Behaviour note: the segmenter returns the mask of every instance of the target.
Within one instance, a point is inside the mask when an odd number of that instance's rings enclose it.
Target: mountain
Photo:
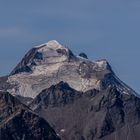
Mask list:
[[[59,139],[58,136],[63,140],[139,140],[140,134],[140,95],[119,79],[106,59],[91,61],[85,53],[81,53],[77,56],[68,48],[54,40],[47,43],[34,47],[29,51],[12,71],[9,76],[0,77],[0,96],[2,96],[0,100],[0,138],[4,139],[8,139],[12,136],[13,140],[17,140],[18,138],[29,139],[48,139],[48,135],[51,140]],[[12,101],[4,98],[6,94]],[[49,125],[49,124],[55,129],[56,133],[54,131]],[[19,124],[21,125],[19,129]]]
[[[101,60],[93,61],[89,60],[86,54],[82,53],[81,52],[79,56],[76,56],[72,53],[73,52],[56,41],[52,40],[47,43],[34,47],[26,54],[22,60],[14,69],[8,78],[7,84],[8,82],[11,86],[8,90],[10,93],[26,97],[31,97],[33,98],[37,96],[43,89],[48,88],[52,85],[58,84],[58,83],[62,81],[67,82],[70,86],[78,91],[82,91],[84,92],[93,89],[100,90],[104,89],[109,86],[115,86],[122,92],[126,94],[132,93],[136,95],[135,91],[134,91],[125,84],[116,76],[112,70],[111,66],[109,64],[106,60]]]
[[[32,140],[30,139],[39,140],[59,140],[59,139],[55,132],[46,121],[37,115],[28,107],[23,104],[17,99],[11,95],[9,93],[0,91],[0,139],[3,140]]]
[[[60,82],[59,84],[51,86],[51,87],[42,91],[33,101],[30,106],[34,111],[49,121],[49,122],[60,136],[62,140],[139,140],[140,134],[140,99],[134,95],[130,94],[126,94],[122,93],[115,88],[117,87],[108,87],[107,89],[100,91],[95,90],[90,90],[86,92],[79,92],[73,89],[66,83]]]

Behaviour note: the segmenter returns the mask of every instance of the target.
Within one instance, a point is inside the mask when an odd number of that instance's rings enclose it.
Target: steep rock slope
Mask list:
[[[88,91],[84,93],[83,92],[79,92],[69,87],[67,83],[61,82],[59,84],[51,86],[51,87],[42,91],[33,101],[30,105],[30,107],[43,117],[48,120],[51,125],[52,125],[63,140],[139,140],[140,134],[140,99],[132,94],[125,94],[119,91],[118,91],[116,87],[109,87],[106,89],[101,91],[93,90]]]
[[[0,95],[0,139],[3,140],[32,140],[30,139],[39,140],[59,140],[59,139],[55,132],[44,119],[41,118],[32,111],[26,106],[23,104],[17,99],[8,93],[6,92],[2,92],[1,90]]]

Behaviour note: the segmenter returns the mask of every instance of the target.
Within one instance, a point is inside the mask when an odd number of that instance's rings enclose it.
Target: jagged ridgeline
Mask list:
[[[81,53],[77,56],[68,48],[54,40],[47,43],[34,47],[29,51],[12,71],[9,76],[1,77],[0,80],[0,90],[2,90],[0,98],[0,104],[2,109],[0,111],[0,130],[1,138],[8,140],[9,136],[12,134],[12,140],[24,139],[51,140],[59,139],[58,136],[63,140],[139,140],[140,136],[140,103],[139,94],[138,94],[118,78],[112,69],[109,63],[105,59],[93,61],[91,61],[85,53]],[[22,124],[22,129],[19,129],[19,124]],[[28,136],[27,133],[32,134]],[[30,130],[30,126],[32,126]]]

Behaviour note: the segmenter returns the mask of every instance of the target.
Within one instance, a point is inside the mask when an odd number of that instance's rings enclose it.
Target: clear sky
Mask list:
[[[86,52],[89,58],[94,60],[97,59],[105,58],[109,61],[117,75],[124,81],[138,92],[140,93],[140,62],[139,64],[140,56],[140,0],[21,0],[1,0],[0,3],[0,76],[8,74],[24,55],[32,46],[44,43],[50,40],[54,39],[65,45],[70,48],[73,52],[77,54],[81,52]]]

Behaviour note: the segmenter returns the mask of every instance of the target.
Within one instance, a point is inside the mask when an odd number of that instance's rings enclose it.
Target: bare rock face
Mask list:
[[[33,98],[29,97],[24,97],[19,95],[15,95],[16,98],[22,103],[28,106],[28,104],[31,104],[29,103],[33,101]]]
[[[118,89],[127,94],[131,93],[136,94],[136,93],[121,81],[117,77],[112,70],[110,65],[109,64],[106,60],[90,61],[84,53],[80,54],[80,56],[75,56],[72,52],[72,51],[57,42],[58,41],[53,40],[47,43],[37,46],[33,48],[29,51],[18,65],[17,65],[8,78],[7,83],[12,86],[8,89],[8,92],[17,95],[34,98],[35,97],[40,93],[43,89],[48,88],[53,85],[57,84],[61,81],[67,82],[70,86],[78,91],[82,91],[84,92],[92,89],[101,90],[105,88],[106,86],[113,85],[118,87]],[[113,81],[110,80],[112,79]]]
[[[0,92],[0,139],[3,140],[32,140],[30,139],[39,140],[59,140],[59,139],[55,132],[46,121],[37,115],[28,107],[23,104],[17,99],[8,93],[6,92]]]
[[[87,55],[84,53],[80,53],[79,56],[84,58],[87,59],[88,59]]]
[[[39,107],[48,107],[46,106],[59,107],[64,106],[68,104],[72,104],[76,98],[77,99],[80,98],[82,94],[79,92],[69,87],[70,86],[66,83],[64,83],[63,81],[57,84],[58,85],[53,85],[48,89],[43,90],[35,99],[34,98],[32,102],[29,106],[34,110],[37,110],[41,108]]]
[[[14,88],[14,84],[13,86],[12,84],[8,82],[8,76],[2,76],[4,77],[0,77],[0,91],[4,91],[2,90],[7,91],[9,89],[10,89]]]
[[[79,92],[73,89],[63,82],[60,82],[59,84],[52,86],[48,89],[43,90],[33,101],[30,105],[30,107],[43,117],[48,120],[50,124],[54,127],[57,133],[58,133],[62,140],[121,140],[139,140],[140,122],[140,99],[134,95],[126,94],[121,92],[115,87],[109,87],[101,91],[93,90],[88,91],[84,93],[83,92]]]

